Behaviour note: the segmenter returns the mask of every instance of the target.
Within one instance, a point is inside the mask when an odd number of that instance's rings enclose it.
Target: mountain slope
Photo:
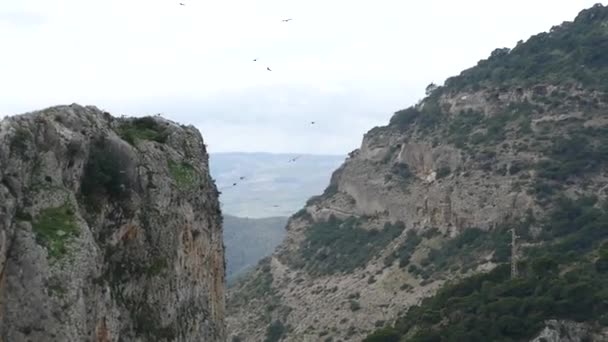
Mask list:
[[[224,261],[220,210],[217,190],[209,174],[208,158],[201,135],[195,128],[182,126],[159,117],[134,118],[116,118],[95,108],[73,104],[6,118],[0,121],[0,309],[0,341],[16,341],[224,341]]]
[[[224,215],[223,228],[226,253],[226,278],[230,284],[234,279],[253,267],[263,258],[269,256],[273,251],[282,241],[286,234],[285,227],[287,221],[287,217],[275,217],[255,219],[247,218],[242,218],[229,215]]]
[[[364,137],[361,148],[351,153],[343,165],[333,174],[329,187],[289,220],[287,237],[271,258],[263,260],[254,273],[229,292],[228,332],[244,341],[347,341],[360,340],[375,329],[391,325],[397,330],[384,329],[368,341],[395,341],[401,338],[417,341],[461,341],[458,331],[467,328],[467,315],[440,300],[453,290],[444,284],[478,284],[485,280],[489,290],[501,291],[518,284],[525,294],[541,282],[559,281],[552,289],[564,294],[549,300],[549,305],[561,305],[561,310],[539,309],[529,325],[521,326],[521,321],[506,317],[520,311],[488,309],[484,312],[503,322],[500,332],[479,330],[470,338],[488,341],[497,335],[507,340],[531,339],[556,318],[564,326],[575,326],[568,320],[585,320],[591,337],[601,333],[606,292],[597,286],[604,278],[594,266],[602,241],[608,239],[603,210],[607,194],[608,94],[604,75],[608,72],[604,57],[608,55],[608,8],[599,5],[580,13],[576,20],[534,37],[512,49],[497,49],[489,59],[447,81],[443,87],[429,86],[428,95],[419,104],[394,114],[388,126],[371,129]],[[553,260],[552,269],[561,271],[533,281],[535,274],[520,264],[521,281],[508,282],[512,248],[512,232],[517,233],[521,261],[533,263],[572,250],[577,258]],[[576,302],[577,290],[589,294],[579,298],[600,300],[585,317],[565,314]],[[570,268],[580,270],[582,289],[574,288],[560,276]],[[437,296],[397,321],[399,315],[441,289]],[[477,298],[453,299],[466,303],[466,299],[481,308],[490,304]],[[552,218],[554,213],[572,213],[555,222]],[[468,278],[474,274],[488,272],[488,278]],[[426,330],[436,335],[428,336],[415,335]]]

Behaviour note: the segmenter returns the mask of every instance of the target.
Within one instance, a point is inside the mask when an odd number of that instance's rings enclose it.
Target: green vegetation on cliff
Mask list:
[[[362,225],[366,222],[360,219],[352,218],[343,221],[331,216],[328,221],[315,223],[306,230],[306,243],[301,246],[295,257],[291,259],[293,266],[305,269],[312,274],[319,275],[324,275],[342,272],[351,272],[356,268],[364,266],[391,242],[402,233],[405,227],[403,223],[387,224],[381,229],[365,229]]]
[[[589,321],[608,326],[608,292],[605,285],[608,280],[608,242],[602,242],[608,240],[608,211],[605,203],[600,204],[593,198],[582,198],[578,200],[560,199],[543,224],[546,234],[542,237],[546,244],[529,250],[525,259],[520,262],[521,277],[511,279],[509,263],[502,264],[489,273],[477,275],[447,284],[434,296],[423,300],[420,306],[413,306],[397,320],[394,330],[407,341],[516,341],[529,338],[540,331],[546,319],[568,319],[576,321]],[[391,339],[378,339],[384,332],[380,331],[369,336],[367,341],[388,341]]]
[[[524,87],[541,83],[548,83],[556,85],[565,84],[581,84],[586,87],[605,91],[608,90],[608,60],[606,56],[608,52],[608,32],[605,25],[608,19],[608,9],[599,4],[592,8],[581,12],[573,22],[567,22],[559,26],[555,26],[548,32],[541,33],[532,37],[525,43],[521,42],[513,49],[503,48],[495,50],[488,59],[480,61],[476,67],[463,71],[460,75],[447,80],[445,90],[456,91],[467,89],[475,90],[485,86]]]
[[[42,209],[31,226],[36,235],[36,239],[38,243],[46,247],[50,258],[56,259],[60,258],[68,253],[68,243],[81,234],[76,223],[73,209],[68,204],[58,207]]]
[[[137,118],[121,123],[117,131],[120,137],[132,145],[135,145],[137,140],[146,140],[155,141],[160,143],[164,143],[168,140],[168,135],[165,128],[152,117],[144,117],[140,118]]]
[[[172,160],[168,160],[168,166],[171,177],[176,183],[179,188],[183,190],[187,190],[188,189],[197,183],[199,179],[197,171],[193,166],[188,163],[184,161],[180,162],[176,162]]]

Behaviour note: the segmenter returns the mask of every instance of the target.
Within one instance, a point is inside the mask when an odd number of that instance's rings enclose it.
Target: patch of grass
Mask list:
[[[187,189],[191,187],[199,181],[199,177],[197,172],[195,168],[191,165],[186,162],[176,162],[172,160],[169,160],[168,165],[169,171],[172,178],[180,189]]]
[[[155,141],[161,143],[166,143],[168,136],[167,130],[152,117],[144,117],[140,118],[136,118],[122,123],[119,127],[117,132],[120,137],[131,145],[135,145],[138,140],[144,140]]]
[[[39,244],[47,248],[49,257],[56,260],[64,256],[68,253],[68,244],[76,237],[80,236],[80,231],[76,221],[73,209],[67,204],[60,207],[42,209],[34,221],[32,227],[36,235],[36,239]]]

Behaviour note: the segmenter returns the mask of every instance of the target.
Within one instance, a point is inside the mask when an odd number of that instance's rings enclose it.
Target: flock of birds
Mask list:
[[[230,186],[226,186],[222,188],[218,189],[221,191],[232,188],[237,187],[242,181],[246,181],[248,177],[242,176],[240,176],[238,180],[238,181],[233,182]],[[300,156],[296,156],[288,160],[288,163],[294,163],[303,156],[301,156],[300,154]],[[282,19],[283,24],[284,23],[288,23],[294,19],[292,18],[288,18],[286,19]],[[266,66],[266,70],[270,72],[274,71],[269,67],[271,66]],[[180,6],[186,6],[186,3],[182,2],[178,2]],[[311,121],[309,125],[315,125],[316,123],[315,121]],[[258,62],[258,58],[254,58],[252,62]],[[277,208],[281,206],[275,204],[274,206],[272,207]]]
[[[287,23],[293,20],[292,18],[287,18],[289,19],[282,19],[282,22]],[[266,68],[267,71],[272,71],[272,70],[268,65]],[[182,6],[186,6],[186,4],[182,2],[180,2],[179,5]],[[258,60],[258,58],[254,58],[253,61],[253,62],[257,62]],[[314,124],[314,122],[311,123]]]

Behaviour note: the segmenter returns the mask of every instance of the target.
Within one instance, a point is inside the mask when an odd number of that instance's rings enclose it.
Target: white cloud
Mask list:
[[[512,46],[519,40],[573,18],[581,10],[596,1],[541,0],[531,1],[432,0],[426,1],[381,0],[374,1],[320,0],[297,1],[273,0],[229,0],[223,1],[185,0],[187,6],[178,6],[178,0],[20,0],[0,2],[0,41],[4,50],[0,57],[0,114],[23,112],[60,103],[94,104],[115,113],[136,115],[163,112],[175,120],[199,125],[213,151],[244,150],[323,152],[344,152],[357,148],[363,132],[375,125],[386,123],[392,112],[415,102],[423,94],[424,86],[432,81],[439,82],[484,58],[496,47]],[[298,123],[313,116],[327,123],[327,128],[314,131],[298,130]],[[284,18],[294,18],[289,24],[280,21]]]

